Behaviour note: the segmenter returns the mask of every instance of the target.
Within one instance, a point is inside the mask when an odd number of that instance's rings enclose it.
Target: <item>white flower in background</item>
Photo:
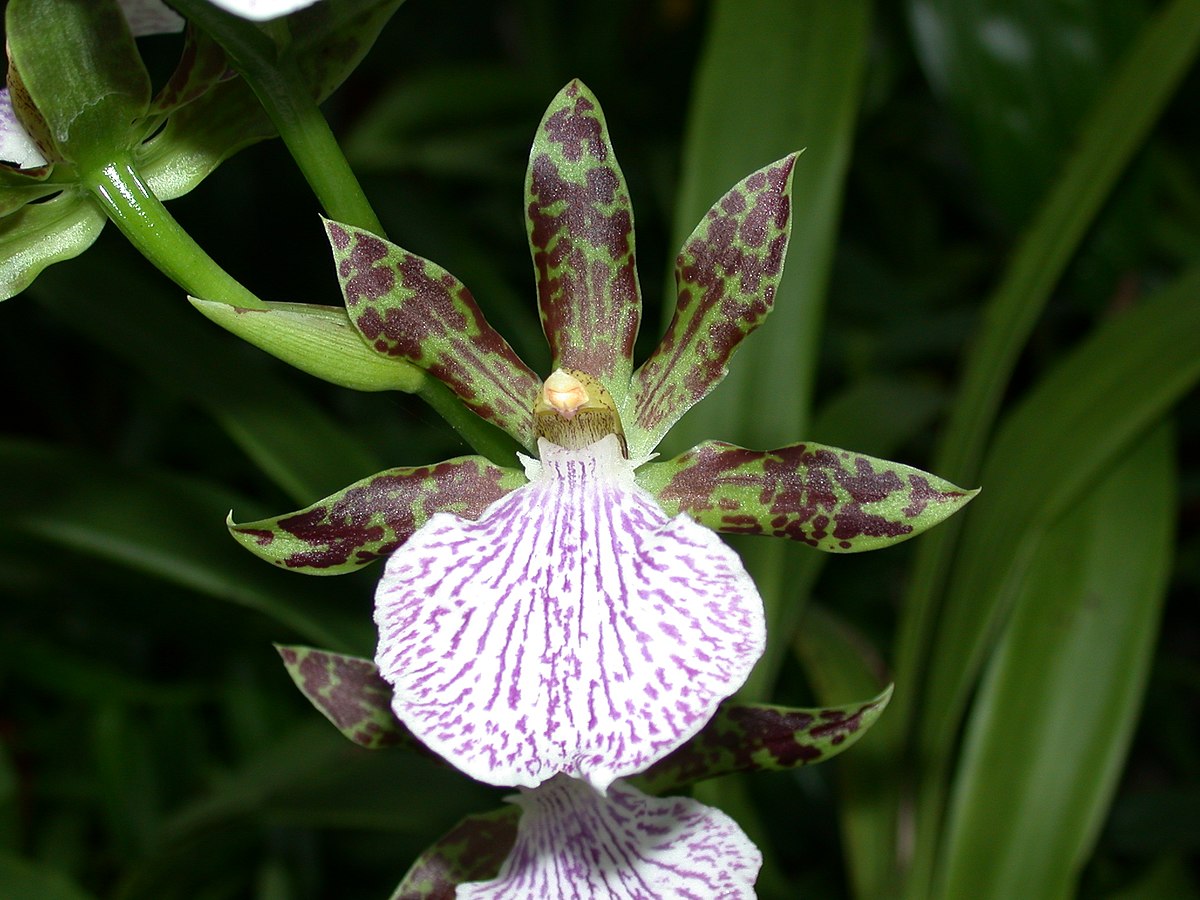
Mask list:
[[[213,5],[247,19],[260,21],[276,18],[294,12],[312,5],[319,0],[211,0]]]

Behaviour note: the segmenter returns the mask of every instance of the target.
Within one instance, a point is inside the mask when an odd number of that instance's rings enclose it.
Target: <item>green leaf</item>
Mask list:
[[[76,164],[90,167],[132,147],[137,139],[132,123],[145,114],[150,98],[150,80],[117,0],[93,0],[84,4],[67,0],[11,0],[6,11],[7,40],[11,66],[19,72],[19,79],[44,123],[54,151]]]
[[[673,792],[690,784],[737,772],[786,770],[829,760],[855,744],[875,722],[887,706],[892,690],[890,686],[870,700],[846,705],[809,709],[750,704],[723,703],[703,730],[677,750],[630,780],[641,789],[655,794]]]
[[[302,510],[253,522],[234,524],[231,513],[228,526],[233,537],[251,553],[277,566],[311,575],[343,575],[392,552],[436,512],[451,512],[474,520],[493,501],[526,482],[522,472],[505,469],[476,456],[467,456],[428,466],[386,470],[362,480]]]
[[[934,841],[931,832],[937,825],[956,738],[968,699],[1000,628],[1004,626],[1037,549],[1051,525],[1099,479],[1146,429],[1200,379],[1200,305],[1194,301],[1200,290],[1200,269],[1194,269],[1154,297],[1102,324],[1089,338],[1059,363],[1003,422],[981,474],[987,497],[967,518],[941,621],[932,647],[921,713],[920,752],[934,767],[923,786],[921,841]],[[922,853],[933,854],[932,844],[922,844]]]
[[[238,604],[268,616],[313,643],[343,649],[370,646],[369,624],[356,615],[327,608],[321,595],[278,580],[283,576],[236,552],[219,527],[220,516],[231,507],[247,501],[210,483],[140,471],[129,471],[39,443],[0,441],[0,484],[6,485],[5,512],[0,529],[38,538],[49,545],[82,553],[139,571],[200,594]]]
[[[791,225],[791,182],[798,155],[794,153],[747,176],[715,203],[682,246],[675,265],[677,300],[675,314],[659,346],[635,374],[633,389],[633,420],[627,433],[633,458],[649,454],[679,417],[702,399],[726,376],[728,363],[744,339],[759,326],[773,308],[776,290],[782,276]]]
[[[348,738],[357,744],[368,749],[392,747],[424,748],[395,717],[391,710],[392,689],[379,675],[377,667],[369,660],[306,647],[276,645],[290,677],[308,700]]]
[[[491,880],[497,876],[516,839],[520,810],[513,805],[486,813],[467,816],[423,853],[414,863],[390,900],[452,900],[456,885],[468,882]]]
[[[1200,5],[1193,0],[1174,0],[1159,8],[1139,34],[1082,122],[1074,151],[1015,250],[1012,261],[981,313],[982,329],[965,360],[962,380],[933,467],[951,477],[974,481],[1014,366],[1050,295],[1128,163],[1143,143],[1182,76],[1190,69],[1200,43]],[[946,601],[944,590],[960,535],[957,522],[922,541],[902,609],[896,656],[897,694],[884,736],[894,741],[896,754],[916,719],[922,681],[939,609]],[[924,854],[914,896],[927,892],[937,823],[927,818],[929,834],[918,840],[917,853]],[[1096,373],[1082,372],[1086,382]],[[882,826],[895,834],[894,824]],[[992,493],[991,483],[979,479]]]
[[[857,552],[874,549],[911,538],[953,514],[974,497],[977,491],[966,491],[918,469],[814,443],[796,444],[770,451],[754,451],[719,442],[707,442],[670,461],[647,466],[638,472],[639,483],[652,492],[669,515],[685,512],[703,524],[722,532],[786,537],[828,552]]]
[[[350,319],[368,344],[380,353],[408,361],[430,372],[454,391],[472,411],[508,432],[527,448],[534,449],[533,410],[542,382],[524,363],[488,322],[467,288],[443,268],[357,227],[326,221],[326,225]]]
[[[1035,550],[1016,594],[1013,614],[990,661],[969,721],[947,821],[938,897],[952,898],[1075,897],[1079,874],[1090,856],[1121,771],[1138,716],[1155,645],[1171,562],[1175,513],[1173,447],[1169,430],[1160,428],[1124,454],[1111,469],[1052,524]]]
[[[8,299],[28,287],[46,267],[82,254],[97,239],[107,220],[104,214],[88,196],[70,189],[47,201],[24,206],[0,219],[0,299]]]
[[[879,800],[893,777],[886,743],[879,740],[877,734],[840,761],[836,771],[838,786],[838,817],[841,830],[848,874],[854,888],[853,896],[866,898],[886,896],[894,882],[891,836],[879,828]],[[863,635],[819,605],[810,602],[794,635],[793,648],[806,673],[819,703],[833,704],[877,690],[883,679],[884,665],[878,652]]]
[[[966,369],[941,445],[937,468],[953,478],[972,478],[985,448],[991,425],[1002,400],[1014,365],[1051,293],[1122,172],[1136,152],[1200,48],[1200,5],[1193,0],[1178,0],[1163,7],[1146,26],[1082,124],[1075,151],[1014,251],[1013,259],[980,315],[983,327],[966,360]]]
[[[599,380],[610,392],[619,412],[626,409],[634,346],[640,323],[641,299],[636,268],[633,212],[626,183],[613,151],[602,110],[591,90],[575,79],[554,96],[535,133],[525,183],[525,219],[536,278],[541,321],[552,353],[552,368],[578,369]]]
[[[935,93],[949,104],[975,162],[974,171],[992,201],[1012,223],[1023,222],[1061,164],[1083,114],[1092,101],[1111,62],[1113,44],[1136,33],[1141,5],[1073,0],[1051,4],[1025,0],[907,0],[917,58]]]
[[[340,386],[362,391],[398,390],[410,393],[420,391],[427,377],[422,370],[402,360],[387,358],[369,349],[351,323],[344,308],[295,303],[268,303],[264,310],[242,309],[222,303],[189,298],[191,304],[208,319],[253,345],[307,373]]]
[[[7,853],[0,853],[0,895],[11,900],[93,900],[93,896],[79,888],[67,875],[47,865],[38,863]]]

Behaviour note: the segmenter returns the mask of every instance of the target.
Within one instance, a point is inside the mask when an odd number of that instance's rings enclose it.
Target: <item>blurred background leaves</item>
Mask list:
[[[525,360],[546,368],[519,205],[528,144],[546,102],[573,76],[598,93],[633,198],[646,312],[641,355],[658,339],[675,245],[712,201],[748,172],[797,148],[795,232],[776,313],[735,358],[730,379],[680,424],[666,451],[709,437],[762,447],[807,438],[917,465],[984,490],[958,523],[888,551],[842,559],[749,539],[738,542],[772,610],[771,650],[747,688],[747,699],[811,705],[860,701],[895,676],[898,695],[871,734],[829,766],[710,782],[696,792],[735,815],[765,849],[762,897],[1188,897],[1200,894],[1200,739],[1197,593],[1200,589],[1200,275],[1198,2],[910,0],[901,4],[807,0],[562,4],[541,0],[408,0],[325,110],[392,239],[456,272]],[[465,814],[491,809],[500,795],[404,752],[367,752],[348,743],[295,692],[270,643],[304,642],[369,656],[372,573],[316,580],[270,569],[234,545],[222,522],[304,504],[383,467],[419,464],[467,452],[456,435],[413,396],[343,391],[283,366],[199,317],[175,289],[108,228],[88,254],[53,268],[0,308],[0,365],[8,382],[0,465],[0,896],[19,898],[385,898],[423,848]],[[267,301],[339,302],[316,202],[277,140],[243,150],[170,209],[220,264]],[[176,37],[143,41],[153,74],[170,71]]]

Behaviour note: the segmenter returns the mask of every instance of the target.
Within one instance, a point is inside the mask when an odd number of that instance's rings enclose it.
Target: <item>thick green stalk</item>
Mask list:
[[[379,236],[386,236],[383,228],[317,103],[304,89],[294,63],[284,67],[261,70],[256,67],[243,73],[270,117],[293,158],[328,216],[337,221],[363,228]]]
[[[219,43],[228,55],[233,66],[255,93],[329,218],[386,236],[376,215],[293,59],[283,56],[269,36],[257,26],[217,9],[205,0],[178,0],[174,4],[180,12]]]
[[[522,449],[509,435],[484,420],[466,408],[461,401],[444,383],[429,375],[416,393],[446,421],[477,452],[498,465],[512,467],[519,465],[515,454]]]
[[[265,304],[218,265],[184,230],[147,186],[128,158],[115,158],[89,167],[79,175],[81,182],[99,202],[105,213],[140,252],[168,277],[191,295],[244,308],[265,308]]]

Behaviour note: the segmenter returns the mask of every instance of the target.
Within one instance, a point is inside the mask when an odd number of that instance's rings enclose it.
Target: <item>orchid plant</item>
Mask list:
[[[153,97],[133,36],[181,25],[175,14],[134,3],[50,4],[16,0],[9,7],[10,72],[1,110],[5,230],[27,250],[4,262],[6,291],[19,291],[48,264],[83,251],[109,217],[216,322],[301,368],[348,386],[426,391],[434,381],[462,407],[454,422],[479,452],[436,464],[385,470],[296,512],[251,522],[228,522],[233,538],[265,561],[303,574],[342,574],[386,558],[376,593],[377,648],[374,662],[307,647],[281,647],[284,661],[303,693],[359,745],[414,747],[487,784],[520,789],[510,808],[469,819],[417,861],[395,896],[524,897],[750,897],[762,858],[728,815],[671,791],[733,771],[797,766],[829,758],[849,746],[883,711],[889,692],[850,707],[802,711],[733,701],[765,648],[765,616],[753,580],[717,532],[784,537],[826,552],[863,552],[911,538],[960,509],[974,493],[904,465],[810,442],[760,452],[712,440],[666,461],[654,452],[675,421],[719,385],[737,348],[770,314],[784,265],[792,219],[790,183],[799,153],[773,162],[744,178],[713,205],[676,257],[676,313],[656,350],[634,367],[641,308],[631,202],[597,99],[577,80],[555,96],[536,131],[525,184],[525,218],[552,372],[541,378],[490,325],[467,287],[439,265],[388,242],[372,216],[324,222],[346,306],[335,309],[264,303],[223,273],[172,220],[160,201],[190,190],[230,152],[269,131],[253,100],[269,30],[245,30],[198,0],[177,5],[203,28],[189,28],[184,56],[166,87]],[[276,53],[317,97],[331,91],[396,4],[347,3],[352,12]],[[113,52],[63,89],[52,31],[65,29],[80,43],[111,40]],[[209,107],[241,111],[199,154],[192,147]],[[215,3],[251,18],[270,18],[311,4]],[[318,45],[320,64],[298,65]]]
[[[635,370],[633,352],[641,315],[631,203],[599,104],[585,86],[574,80],[555,97],[536,132],[526,179],[526,220],[541,316],[555,370],[543,381],[490,325],[468,289],[446,270],[363,229],[330,221],[325,223],[351,323],[374,352],[438,377],[477,415],[508,434],[523,450],[518,468],[479,455],[379,473],[297,512],[229,527],[243,547],[278,566],[310,574],[340,574],[386,557],[376,596],[378,686],[347,701],[338,667],[367,665],[291,647],[283,652],[302,689],[342,727],[372,743],[402,725],[412,738],[475,780],[523,789],[515,801],[523,813],[512,850],[494,880],[463,887],[460,897],[565,896],[576,887],[587,896],[751,896],[758,853],[727,816],[691,801],[654,799],[623,779],[646,772],[697,740],[723,701],[737,692],[764,649],[763,603],[737,556],[710,530],[781,536],[830,552],[858,552],[909,539],[962,507],[973,494],[913,468],[809,442],[763,452],[709,441],[669,461],[653,462],[655,448],[673,423],[720,382],[736,349],[771,311],[791,229],[790,181],[797,153],[761,168],[720,198],[685,243],[676,261],[677,313],[657,349]],[[257,336],[264,311],[223,317],[227,327]],[[689,774],[692,782],[728,769],[701,765]],[[818,757],[784,754],[777,765],[807,763]],[[797,739],[780,714],[783,741]],[[377,707],[386,700],[398,726]],[[857,712],[881,709],[882,697]]]

